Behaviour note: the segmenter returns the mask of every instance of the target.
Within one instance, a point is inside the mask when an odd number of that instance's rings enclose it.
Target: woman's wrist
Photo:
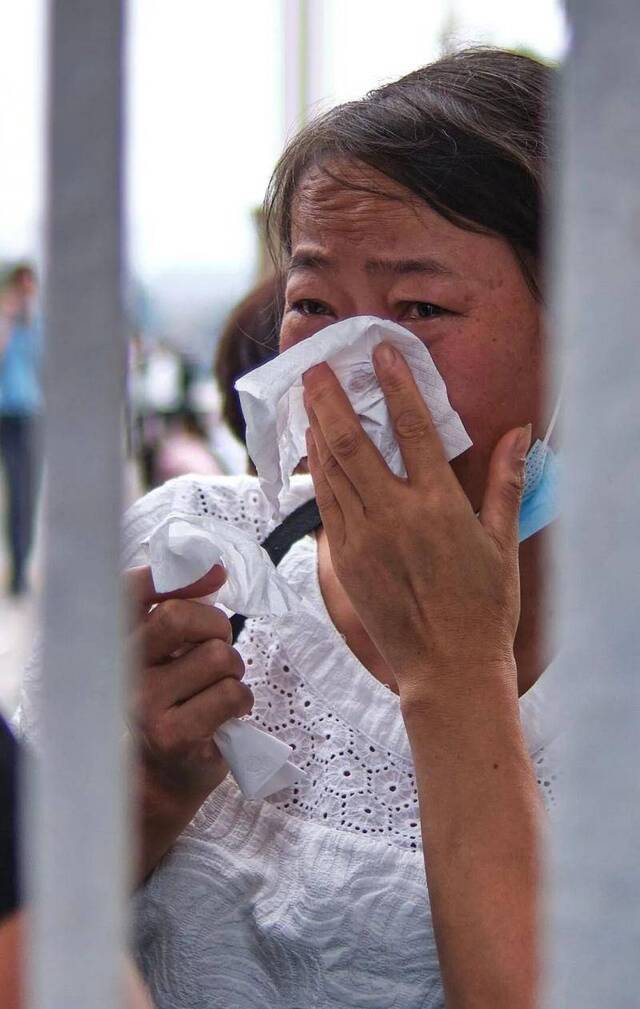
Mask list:
[[[428,669],[405,668],[394,670],[398,684],[401,710],[408,730],[414,722],[423,727],[428,722],[453,719],[464,722],[482,719],[486,713],[502,710],[506,713],[518,713],[517,671],[513,653],[502,656],[470,660],[468,656],[458,662],[451,660],[437,668],[430,664]]]
[[[213,778],[205,780],[200,777],[166,773],[152,762],[141,760],[138,767],[137,800],[136,804],[139,815],[139,869],[136,876],[138,882],[142,882],[152,871],[193,817],[220,780],[220,774]]]

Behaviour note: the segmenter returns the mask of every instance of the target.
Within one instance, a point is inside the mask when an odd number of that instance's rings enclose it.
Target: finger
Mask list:
[[[242,717],[250,713],[253,707],[254,697],[249,687],[233,678],[225,678],[209,687],[181,705],[167,713],[167,724],[170,734],[174,736],[175,744],[179,747],[181,740],[187,742],[197,739],[207,739],[229,719]]]
[[[333,455],[327,443],[321,427],[313,410],[309,405],[307,409],[311,430],[316,448],[318,462],[324,478],[329,486],[340,508],[345,521],[354,516],[358,518],[362,518],[363,508],[363,502],[358,492],[338,461]]]
[[[151,569],[148,565],[131,568],[124,572],[125,591],[138,614],[147,612],[151,605],[173,598],[182,599],[198,599],[216,592],[224,583],[226,579],[226,572],[222,565],[216,564],[202,578],[191,584],[168,593],[157,593],[154,584]]]
[[[322,363],[307,371],[303,377],[305,400],[313,413],[332,457],[346,475],[364,503],[378,493],[379,481],[387,467],[379,452],[365,432],[342,386],[327,364]],[[323,464],[321,446],[317,444]]]
[[[142,619],[154,602],[155,592],[150,565],[133,567],[125,571],[123,577],[125,594],[129,604],[129,616],[134,625]]]
[[[213,684],[229,676],[241,681],[245,671],[244,663],[238,651],[226,642],[218,638],[212,638],[194,647],[186,654],[165,664],[148,669],[141,688],[143,695],[140,702],[151,701],[149,694],[153,695],[153,706],[164,711],[175,704],[182,703]]]
[[[323,525],[331,542],[338,544],[344,542],[344,517],[339,504],[324,473],[320,462],[318,450],[314,435],[311,429],[307,429],[306,435],[308,464],[314,487],[315,494]]]
[[[187,645],[199,644],[212,638],[218,638],[228,643],[232,642],[232,631],[230,622],[224,613],[216,607],[190,600],[171,599],[158,605],[134,634],[134,644],[145,665],[154,665],[170,657],[179,649]]]
[[[485,528],[502,548],[516,548],[518,543],[518,524],[520,504],[524,479],[525,458],[531,441],[531,424],[525,427],[514,429],[503,436],[494,449],[490,462],[487,484],[480,514],[480,520]]]
[[[434,468],[450,470],[430,412],[419,390],[409,367],[400,353],[389,343],[383,342],[374,349],[374,363],[377,376],[384,394],[396,437],[406,469],[409,482],[419,484],[432,479]]]

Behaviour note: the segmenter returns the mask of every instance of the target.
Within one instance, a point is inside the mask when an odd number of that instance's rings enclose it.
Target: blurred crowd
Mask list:
[[[8,592],[17,597],[25,592],[27,563],[32,544],[35,510],[40,471],[40,438],[42,401],[40,366],[42,345],[37,283],[34,269],[28,263],[19,263],[10,270],[0,290],[0,454],[5,481],[4,526],[9,563]]]
[[[245,447],[245,425],[234,385],[237,379],[276,354],[281,303],[274,279],[265,279],[232,309],[213,343],[211,366],[206,367],[180,349],[170,335],[160,339],[138,329],[129,344],[127,404],[129,456],[135,467],[137,490],[143,492],[185,473],[208,475],[244,472],[252,468]],[[28,563],[32,545],[41,475],[40,435],[43,404],[41,382],[42,328],[36,272],[29,263],[18,263],[6,272],[0,286],[0,457],[2,462],[5,552],[9,566],[3,591],[18,597],[28,590]]]
[[[144,490],[186,473],[209,475],[244,472],[251,465],[245,450],[245,426],[234,384],[239,377],[276,354],[279,325],[279,305],[274,280],[268,279],[255,288],[231,312],[218,335],[210,368],[204,368],[181,353],[166,340],[147,342],[137,334],[130,344],[129,392],[132,451],[139,464]]]

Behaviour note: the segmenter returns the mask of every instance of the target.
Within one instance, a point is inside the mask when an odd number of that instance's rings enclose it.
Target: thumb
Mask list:
[[[124,584],[126,592],[138,620],[154,604],[173,598],[184,599],[197,599],[214,593],[223,585],[226,579],[226,571],[222,565],[216,564],[202,577],[193,583],[170,592],[158,593],[154,584],[151,569],[148,565],[128,569],[124,574]]]
[[[524,479],[525,458],[531,444],[531,423],[523,427],[511,430],[500,439],[492,454],[483,503],[480,513],[480,521],[487,531],[502,548],[518,543],[518,523],[520,503]]]

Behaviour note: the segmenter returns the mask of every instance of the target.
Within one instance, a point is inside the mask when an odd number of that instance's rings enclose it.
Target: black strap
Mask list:
[[[18,826],[18,745],[9,727],[0,714],[0,919],[13,912],[20,903],[18,876],[18,842],[17,838]]]
[[[285,518],[283,522],[272,531],[261,544],[268,554],[275,566],[278,565],[294,544],[321,525],[321,518],[315,497],[297,508]],[[247,618],[243,615],[236,613],[230,618],[233,634],[233,642],[236,642],[243,628]]]

